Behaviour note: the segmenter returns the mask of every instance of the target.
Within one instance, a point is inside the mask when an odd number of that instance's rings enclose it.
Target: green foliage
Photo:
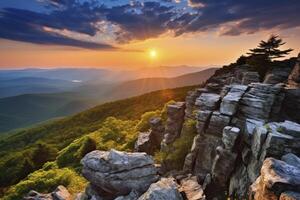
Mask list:
[[[31,190],[37,190],[35,191],[46,193],[51,192],[59,185],[63,185],[68,188],[71,193],[79,192],[83,190],[87,182],[82,177],[72,170],[67,168],[62,169],[54,169],[45,171],[41,170],[36,171],[28,176],[25,180],[23,180],[9,189],[4,195],[3,200],[11,200],[20,199]]]
[[[195,137],[197,133],[196,126],[196,121],[191,119],[187,120],[186,120],[183,126],[182,132],[180,137],[175,140],[174,143],[169,146],[167,151],[163,152],[156,152],[154,158],[156,162],[165,164],[169,170],[178,169],[182,169],[185,158],[189,151],[192,145],[194,137]]]
[[[61,150],[65,148],[75,140],[85,135],[90,134],[92,138],[99,143],[103,143],[98,146],[99,149],[104,149],[115,148],[121,150],[132,150],[137,136],[135,128],[137,121],[143,113],[153,110],[161,109],[163,104],[172,99],[179,101],[185,100],[186,92],[193,89],[197,86],[190,86],[181,88],[162,90],[131,98],[103,104],[91,109],[73,116],[43,124],[32,128],[19,130],[14,133],[0,137],[0,190],[18,182],[26,177],[30,173],[40,168],[48,161],[56,160],[54,154],[55,149]],[[49,150],[48,157],[36,154],[34,152],[39,153],[37,149],[44,150]],[[109,116],[114,117],[118,117],[118,120],[105,121]],[[55,166],[50,164],[44,166],[46,170],[50,169]],[[113,137],[107,134],[106,129],[112,133]],[[49,146],[37,145],[41,142]],[[65,156],[72,152],[71,149]],[[92,135],[99,135],[93,138]],[[82,145],[86,147],[91,145]],[[71,162],[72,165],[77,162]],[[123,142],[122,138],[125,138]]]
[[[136,141],[138,134],[136,130],[137,120],[123,120],[117,119],[113,117],[109,117],[102,123],[102,127],[89,135],[97,141],[97,149],[104,150],[108,150],[112,148],[119,150],[123,150],[132,151],[134,146],[134,142]]]
[[[173,100],[168,101],[165,105],[164,103],[164,106],[161,112],[161,117],[163,122],[165,122],[167,119],[167,106],[175,103],[176,101],[172,99]]]
[[[47,162],[43,165],[42,169],[46,171],[52,169],[58,169],[59,168],[56,161],[50,161],[48,162]]]
[[[271,35],[267,41],[261,41],[258,46],[257,48],[251,49],[250,48],[250,53],[247,53],[251,56],[262,56],[271,61],[272,59],[281,58],[290,53],[294,49],[280,50],[279,47],[285,44],[279,36],[275,35]]]
[[[96,143],[93,139],[88,136],[84,136],[83,138],[77,139],[65,148],[60,151],[58,156],[57,157],[57,164],[59,167],[72,166],[76,167],[77,166],[80,164],[80,160],[84,157],[84,155],[96,149]]]
[[[6,156],[0,160],[0,186],[4,187],[9,185],[15,183],[24,178],[31,172],[35,170],[40,168],[46,161],[51,160],[55,160],[57,154],[57,150],[53,147],[44,143],[38,142],[38,143],[29,148],[25,149],[22,151],[16,153],[12,153]]]
[[[150,125],[149,122],[151,118],[155,117],[159,117],[161,115],[161,111],[159,110],[155,110],[157,111],[150,111],[145,113],[141,116],[141,120],[139,122],[136,127],[136,130],[139,131],[143,132],[148,130],[150,129]]]

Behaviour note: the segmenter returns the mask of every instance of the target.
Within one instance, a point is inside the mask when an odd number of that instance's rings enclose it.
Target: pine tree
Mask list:
[[[269,39],[266,41],[261,41],[258,46],[257,48],[251,49],[250,48],[250,53],[247,54],[254,57],[259,56],[264,57],[268,60],[271,61],[272,59],[281,58],[289,54],[289,53],[294,50],[290,48],[285,50],[280,50],[279,47],[285,44],[279,36],[275,35],[271,35]]]

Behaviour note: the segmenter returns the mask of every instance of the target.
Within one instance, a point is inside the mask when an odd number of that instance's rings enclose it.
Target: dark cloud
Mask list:
[[[140,1],[127,1],[121,0],[105,1],[95,0],[91,1],[65,0],[38,0],[44,3],[49,12],[30,11],[21,9],[5,8],[0,11],[0,37],[13,40],[42,44],[51,44],[64,45],[95,49],[112,49],[113,47],[108,44],[84,41],[78,38],[76,39],[61,34],[47,31],[42,27],[47,27],[58,30],[66,30],[91,36],[92,37],[99,33],[101,38],[102,28],[96,23],[105,21],[109,26],[104,34],[108,34],[112,36],[116,42],[122,43],[134,40],[141,40],[156,37],[168,31],[173,32],[175,36],[181,35],[185,33],[202,32],[214,29],[220,29],[222,35],[231,35],[250,34],[262,30],[277,28],[285,29],[300,26],[300,0],[294,0],[215,0],[183,0],[179,1],[171,0],[167,0],[157,1],[147,0],[143,3]],[[118,4],[119,1],[123,3]]]
[[[204,31],[213,27],[219,27],[231,22],[238,22],[233,25],[227,27],[227,31],[222,34],[226,35],[237,35],[245,33],[253,33],[260,30],[265,30],[275,28],[288,28],[300,26],[300,1],[296,0],[289,0],[285,1],[277,0],[250,0],[252,1],[244,0],[225,0],[221,1],[215,0],[188,0],[193,4],[202,4],[203,7],[198,8],[199,14],[198,18],[187,22],[188,25],[177,30],[181,33],[190,32]]]
[[[55,29],[62,30],[67,29],[67,30],[94,36],[98,30],[91,23],[99,21],[92,13],[86,12],[90,10],[83,5],[82,7],[74,7],[61,11],[55,11],[50,14],[41,13],[25,10],[10,8],[0,10],[0,38],[33,43],[37,44],[60,45],[70,46],[91,49],[103,49],[112,50],[116,48],[108,44],[86,41],[69,37],[58,33],[45,30],[44,27],[49,27]],[[82,16],[80,11],[83,11]]]

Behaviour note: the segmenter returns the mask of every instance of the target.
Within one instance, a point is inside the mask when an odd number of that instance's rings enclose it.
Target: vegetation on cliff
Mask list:
[[[80,169],[80,160],[84,154],[95,149],[106,150],[112,148],[120,150],[132,150],[139,129],[144,129],[145,123],[151,114],[156,112],[163,115],[163,105],[170,100],[183,101],[188,91],[197,86],[186,87],[153,92],[140,96],[101,105],[71,117],[48,123],[32,128],[22,130],[10,135],[0,138],[0,172],[0,186],[3,192],[7,191],[5,196],[9,199],[15,198],[10,196],[12,192],[16,195],[23,195],[25,191],[35,188],[36,184],[44,185],[43,191],[52,191],[52,184],[42,177],[55,173],[64,173],[68,170],[75,175]],[[65,180],[55,179],[53,181],[58,185]],[[8,186],[19,183],[11,188],[7,192]],[[66,186],[70,185],[72,191],[72,184],[67,184]],[[32,172],[35,174],[27,177]]]

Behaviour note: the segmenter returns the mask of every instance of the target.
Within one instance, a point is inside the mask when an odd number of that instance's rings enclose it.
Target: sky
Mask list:
[[[235,61],[238,57],[257,45],[260,40],[266,40],[272,34],[278,34],[286,43],[285,48],[293,48],[294,50],[291,56],[296,56],[300,51],[300,0],[159,0],[126,0],[0,0],[0,68],[18,68],[37,67],[41,68],[62,67],[132,68],[181,65],[202,66],[222,65]]]

